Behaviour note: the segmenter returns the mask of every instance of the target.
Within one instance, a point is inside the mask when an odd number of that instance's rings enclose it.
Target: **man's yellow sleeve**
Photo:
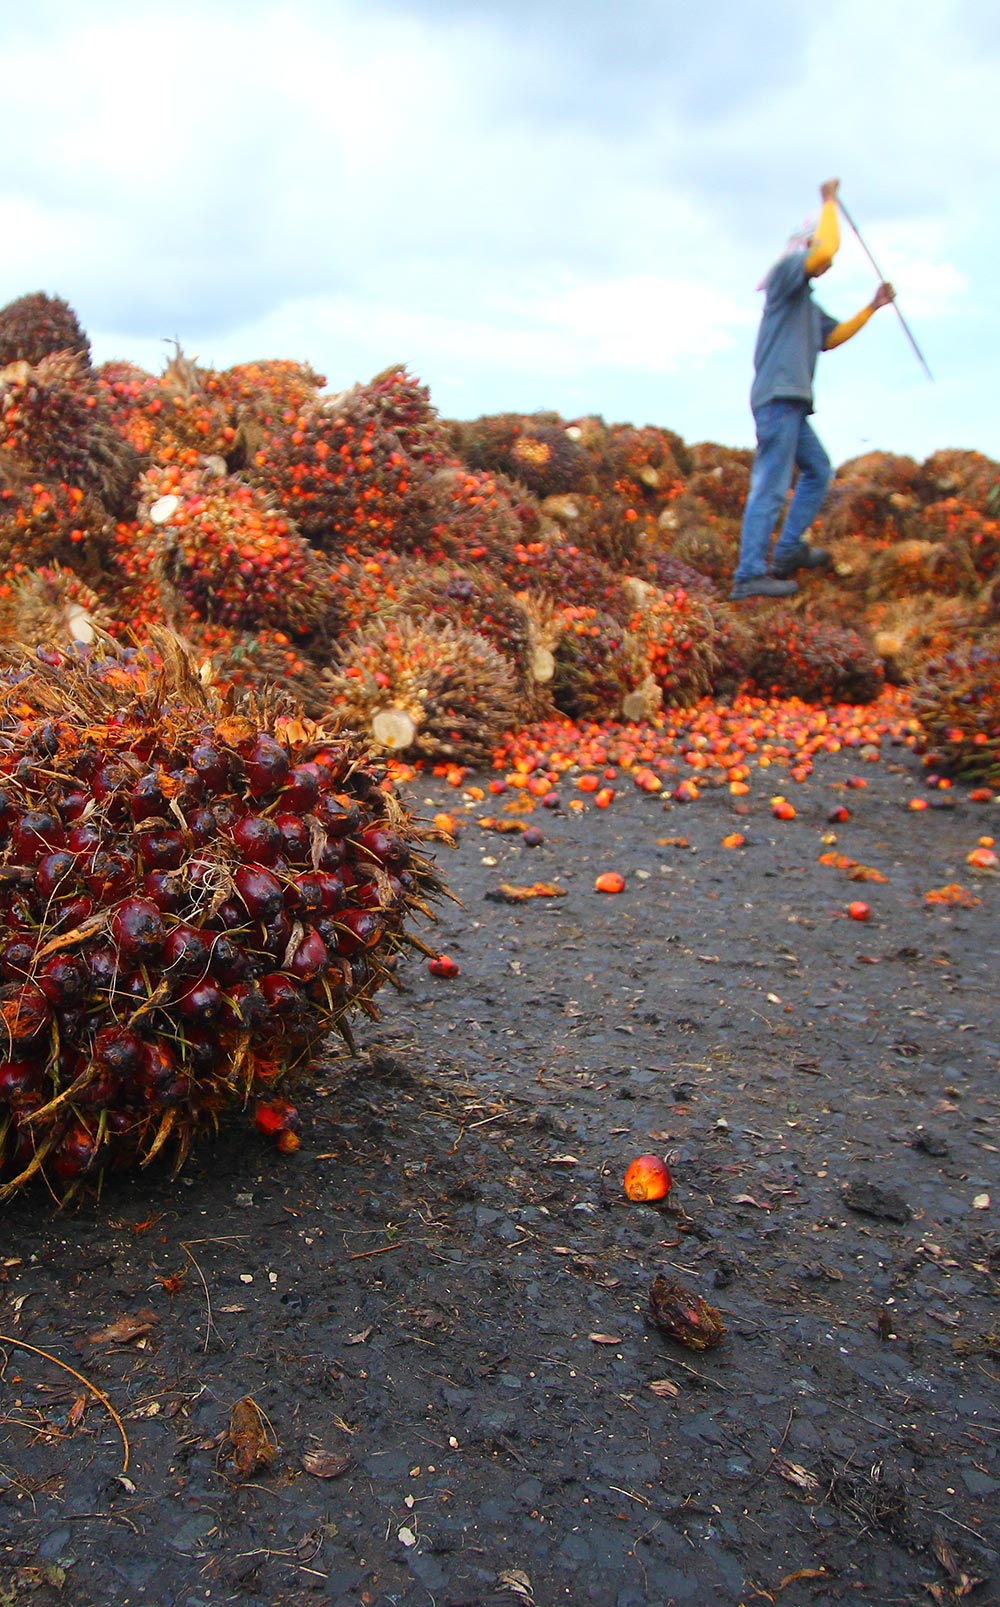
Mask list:
[[[830,266],[840,244],[839,217],[836,201],[830,200],[823,204],[811,247],[805,261],[805,271],[808,277],[814,276]]]
[[[829,350],[843,343],[854,335],[869,321],[873,314],[872,306],[866,306],[852,318],[837,324],[828,337],[823,348]]]

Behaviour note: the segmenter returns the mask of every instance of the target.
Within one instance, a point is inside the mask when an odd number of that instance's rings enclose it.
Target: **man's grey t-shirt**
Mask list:
[[[765,281],[765,305],[754,354],[755,377],[751,391],[751,409],[756,410],[768,402],[780,399],[806,401],[809,413],[813,410],[813,378],[817,357],[837,323],[812,300],[810,280],[805,271],[806,251],[801,250],[784,257],[772,268]]]

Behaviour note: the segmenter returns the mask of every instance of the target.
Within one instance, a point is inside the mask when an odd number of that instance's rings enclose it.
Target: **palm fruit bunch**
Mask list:
[[[663,591],[682,589],[690,595],[714,599],[719,596],[719,589],[711,577],[696,569],[670,552],[658,552],[650,554],[650,579]]]
[[[653,708],[645,699],[632,697],[644,683],[650,671],[633,640],[617,621],[588,607],[567,605],[561,610],[562,626],[553,650],[554,670],[549,689],[556,708],[575,722],[598,722],[649,717],[660,703],[657,697]]]
[[[928,539],[942,542],[950,546],[961,545],[966,552],[977,576],[984,581],[989,580],[1000,568],[1000,506],[995,506],[991,516],[954,497],[927,504],[923,511],[921,529]]]
[[[145,652],[9,656],[0,681],[0,822],[4,843],[0,890],[5,932],[0,953],[0,1012],[4,1033],[0,1074],[0,1201],[40,1174],[57,1196],[98,1182],[106,1169],[146,1165],[170,1143],[180,1165],[198,1134],[215,1125],[225,1108],[288,1089],[334,1028],[351,1044],[349,1015],[360,1010],[377,1017],[374,998],[406,945],[430,951],[406,926],[412,913],[445,890],[403,805],[357,744],[301,717],[276,721],[266,700],[221,698],[203,685],[177,639],[162,632]]]
[[[264,630],[238,631],[231,627],[190,622],[185,630],[185,639],[199,663],[201,676],[220,688],[250,689],[260,694],[269,689],[289,699],[310,717],[318,718],[328,703],[321,689],[320,662],[285,632]]]
[[[92,578],[103,571],[108,560],[113,522],[97,498],[61,481],[49,482],[13,475],[0,488],[0,574],[15,565],[32,567],[50,563],[66,564],[83,570]]]
[[[408,457],[433,472],[454,460],[448,434],[430,400],[430,391],[401,365],[391,365],[366,384],[354,388],[357,405],[377,416],[385,427],[394,434]]]
[[[598,472],[601,484],[610,482],[625,505],[640,513],[646,526],[658,528],[660,519],[684,488],[684,477],[691,469],[690,455],[679,438],[668,431],[651,426],[639,429],[618,425],[609,431],[604,472]]]
[[[151,469],[142,480],[138,544],[145,544],[150,560],[150,571],[197,619],[243,629],[261,627],[306,632],[321,622],[333,604],[335,589],[329,563],[292,527],[282,510],[272,507],[258,489],[233,477],[206,469]]]
[[[816,523],[825,540],[835,541],[860,535],[868,542],[888,543],[919,532],[913,523],[918,519],[920,503],[917,493],[918,464],[910,457],[872,451],[849,461],[840,467],[828,492],[822,513]]]
[[[921,593],[932,593],[949,596],[975,592],[980,582],[969,549],[959,540],[920,540],[911,538],[897,541],[875,555],[870,564],[866,578],[866,595],[869,600],[882,600]]]
[[[15,361],[24,361],[33,366],[49,355],[63,351],[70,351],[89,365],[90,343],[73,310],[64,299],[41,292],[23,295],[0,309],[0,369]]]
[[[613,487],[590,493],[577,493],[574,498],[579,511],[579,518],[573,527],[573,538],[578,545],[614,569],[638,572],[645,568],[644,543],[652,538],[657,530],[655,510],[651,512],[629,501],[617,484]]]
[[[296,415],[306,406],[315,402],[325,385],[325,379],[307,364],[277,359],[237,364],[224,371],[209,371],[204,375],[203,386],[207,393],[220,399],[234,423],[248,416],[268,425],[278,422],[287,414]]]
[[[140,436],[148,433],[148,453],[154,462],[165,465],[176,464],[194,467],[204,456],[226,459],[233,446],[236,432],[223,401],[212,393],[208,386],[210,372],[202,368],[176,344],[174,355],[166,364],[161,374],[143,385],[137,398]]]
[[[645,599],[629,620],[628,628],[634,651],[642,654],[652,678],[661,689],[664,707],[687,708],[711,692],[720,663],[716,643],[717,629],[713,610],[703,598],[689,595],[683,588],[661,593],[649,588]]]
[[[739,522],[734,519],[725,519],[716,514],[703,499],[685,491],[670,500],[659,517],[657,553],[665,549],[669,556],[707,577],[718,588],[728,590],[737,564],[740,531]]]
[[[717,518],[732,520],[741,520],[749,488],[752,454],[747,451],[710,446],[703,443],[692,448],[693,471],[687,481],[686,490],[689,495],[699,498]]]
[[[378,548],[397,545],[399,528],[405,517],[413,469],[399,441],[377,413],[365,405],[357,388],[341,396],[304,406],[293,418],[284,418],[266,431],[244,470],[250,480],[278,503],[310,543],[338,557],[349,544]]]
[[[509,570],[526,531],[523,514],[525,493],[502,476],[448,464],[418,479],[407,513],[396,534],[396,546],[434,563],[447,562],[464,566],[484,564],[503,573]]]
[[[111,620],[99,595],[69,568],[54,564],[21,571],[0,586],[0,639],[31,645],[43,645],[67,648],[74,643],[91,643],[98,630],[106,630]]]
[[[962,778],[1000,788],[1000,629],[983,634],[978,641],[959,644],[942,657],[927,664],[912,692],[914,713],[923,728],[929,753],[925,762],[949,771]]]
[[[400,565],[393,575],[397,612],[416,617],[428,617],[449,622],[486,639],[509,663],[517,685],[523,688],[529,675],[530,632],[528,615],[524,605],[503,581],[485,569],[411,562]]]
[[[595,554],[574,543],[558,539],[518,543],[514,551],[513,561],[502,569],[503,577],[515,592],[525,589],[543,593],[561,603],[568,600],[624,622],[631,612],[631,605],[623,588],[620,575]]]
[[[0,452],[9,455],[20,474],[49,483],[62,483],[95,497],[113,517],[130,517],[134,509],[139,466],[138,454],[115,428],[100,388],[80,357],[66,351],[43,357],[34,367],[20,360],[0,372]]]
[[[961,641],[974,633],[977,622],[977,606],[968,599],[932,597],[924,595],[910,595],[871,606],[866,613],[866,627],[871,632],[875,650],[883,661],[886,677],[892,683],[905,685],[917,679],[930,661],[941,658]]]
[[[432,619],[420,622],[402,615],[385,622],[377,621],[339,646],[339,669],[323,673],[322,681],[329,700],[329,715],[361,733],[378,748],[406,758],[474,764],[487,764],[503,734],[514,725],[518,708],[518,690],[510,663],[485,638],[444,621]]]
[[[943,449],[931,455],[920,468],[916,478],[917,489],[927,503],[953,498],[986,514],[997,514],[1000,495],[1000,463],[980,452],[954,449]]]
[[[827,624],[806,615],[795,615],[772,609],[762,609],[753,621],[754,639],[748,650],[747,673],[764,696],[796,697],[807,703],[833,703],[866,704],[876,699],[884,683],[884,668],[872,643],[856,631]]]
[[[589,488],[593,478],[593,465],[587,453],[557,413],[541,413],[529,416],[514,414],[490,415],[452,427],[452,437],[459,455],[471,468],[503,474],[521,483],[534,495],[541,498]]]

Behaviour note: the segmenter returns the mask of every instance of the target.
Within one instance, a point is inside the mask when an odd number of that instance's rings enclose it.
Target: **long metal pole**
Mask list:
[[[885,277],[847,208],[838,194],[837,201],[840,209],[879,278],[880,282],[885,283]],[[933,376],[912,332],[894,297],[892,304],[912,348],[928,377],[933,381]]]

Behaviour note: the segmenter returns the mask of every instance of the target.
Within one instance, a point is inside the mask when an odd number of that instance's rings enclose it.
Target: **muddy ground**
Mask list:
[[[469,821],[445,867],[464,908],[445,907],[436,939],[462,966],[457,980],[437,980],[414,958],[379,1024],[360,1028],[358,1060],[331,1059],[301,1104],[303,1148],[285,1158],[237,1122],[174,1180],[166,1172],[114,1182],[97,1207],[59,1215],[42,1194],[19,1199],[1,1218],[0,1301],[0,1344],[0,1604],[352,1607],[653,1606],[781,1602],[782,1607],[1000,1600],[1000,1347],[997,1255],[1000,881],[972,877],[964,856],[1000,816],[955,787],[952,809],[907,810],[923,783],[915,760],[888,749],[880,763],[826,757],[805,785],[759,774],[743,818],[724,788],[685,807],[621,784],[611,809],[535,814],[546,839],[533,849],[474,824],[504,799],[464,806],[461,789],[418,779],[411,794],[425,816],[444,806]],[[648,1289],[656,1273],[677,1280],[719,1308],[728,1332],[715,1350],[686,1350],[647,1320]],[[669,1155],[676,1183],[665,1205],[630,1204],[621,1187],[626,1164],[644,1150]],[[833,828],[838,849],[889,878],[861,885],[818,859]],[[512,905],[492,898],[500,884],[557,881],[567,896]],[[979,904],[927,907],[926,890],[959,881]],[[768,798],[782,780],[799,813],[793,822],[773,819]],[[604,869],[626,875],[619,897],[592,890]],[[874,912],[863,925],[844,913],[861,896]],[[852,818],[831,829],[828,812],[846,802]]]

